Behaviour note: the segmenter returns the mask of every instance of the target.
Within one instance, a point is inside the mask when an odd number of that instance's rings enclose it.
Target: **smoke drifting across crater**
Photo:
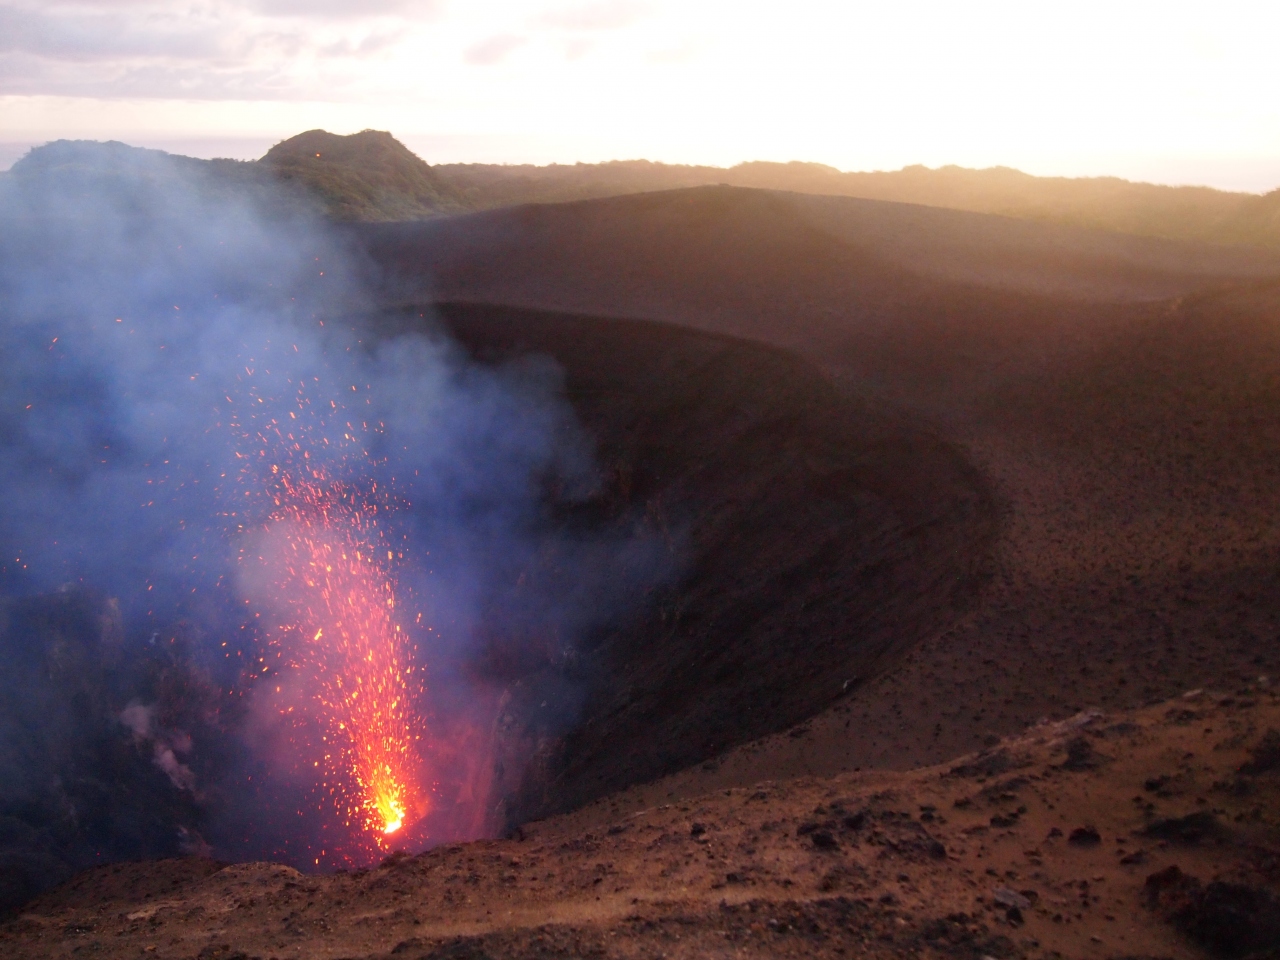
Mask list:
[[[551,518],[562,505],[589,498],[598,483],[591,446],[562,395],[559,371],[550,360],[529,358],[497,368],[475,365],[424,317],[421,331],[378,337],[365,323],[375,271],[326,224],[264,194],[244,191],[210,167],[118,145],[60,143],[33,152],[0,181],[0,390],[0,655],[28,669],[6,672],[0,751],[0,847],[11,901],[78,866],[105,858],[208,850],[227,858],[274,857],[301,865],[361,863],[386,850],[349,824],[324,768],[337,729],[319,708],[316,648],[329,625],[307,625],[279,563],[289,523],[350,504],[362,519],[323,534],[340,555],[356,551],[390,598],[389,630],[399,631],[422,799],[400,841],[411,846],[484,834],[502,824],[501,795],[518,781],[523,754],[574,721],[578,688],[567,668],[576,637],[624,611],[665,574],[661,551],[642,536],[566,531]],[[513,735],[511,684],[537,689],[541,713]],[[325,502],[290,499],[304,482]]]

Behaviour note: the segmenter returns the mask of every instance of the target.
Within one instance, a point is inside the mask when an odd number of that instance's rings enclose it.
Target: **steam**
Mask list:
[[[0,595],[23,598],[61,589],[96,590],[119,599],[122,669],[102,667],[115,722],[175,790],[200,802],[205,834],[221,856],[277,855],[307,864],[325,834],[306,769],[281,761],[291,755],[276,709],[294,681],[264,650],[274,608],[258,558],[277,469],[319,467],[338,481],[381,492],[398,508],[380,515],[406,556],[398,571],[404,621],[413,624],[433,697],[429,720],[457,755],[436,758],[452,780],[440,788],[450,814],[434,824],[434,839],[457,839],[493,830],[500,818],[492,778],[492,744],[475,743],[475,730],[491,730],[506,685],[540,669],[562,726],[574,720],[577,694],[573,682],[549,680],[583,634],[630,604],[658,571],[645,542],[555,535],[545,518],[549,490],[568,500],[590,496],[597,482],[590,446],[565,402],[558,368],[536,358],[497,369],[474,366],[423,314],[415,333],[379,337],[365,321],[377,272],[324,223],[269,196],[242,189],[215,167],[115,145],[60,143],[34,151],[0,183]],[[130,685],[128,663],[177,663],[189,691],[201,689],[209,705],[181,726]],[[476,668],[484,638],[499,633],[523,648],[515,675]],[[171,828],[170,845],[207,850],[193,816]],[[11,656],[13,644],[53,643],[47,635],[0,630],[0,652]],[[11,774],[32,774],[16,760]]]
[[[195,793],[195,776],[192,770],[180,761],[176,755],[189,753],[193,747],[190,735],[178,730],[170,731],[157,729],[153,707],[131,702],[119,715],[120,722],[132,732],[135,745],[152,749],[154,764],[163,771],[176,789]]]

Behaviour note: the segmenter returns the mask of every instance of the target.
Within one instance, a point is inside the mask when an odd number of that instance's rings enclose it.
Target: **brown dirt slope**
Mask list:
[[[409,291],[420,294],[428,285],[437,299],[503,302],[595,314],[660,318],[781,342],[812,354],[859,324],[915,322],[944,310],[962,316],[1009,309],[1009,298],[1040,293],[1058,309],[1066,303],[1156,300],[1185,294],[1211,285],[1280,276],[1280,255],[1258,250],[1179,243],[907,204],[718,187],[708,187],[560,205],[530,206],[416,223],[357,226],[376,259]]]
[[[99,867],[40,899],[0,928],[0,952],[13,959],[157,957],[163,960],[264,960],[268,958],[486,960],[566,956],[608,958],[798,957],[1051,958],[1273,956],[1280,943],[1280,700],[1256,685],[1227,696],[1198,692],[1132,714],[1089,714],[1031,728],[980,753],[913,773],[856,773],[700,793],[680,802],[653,806],[642,792],[626,792],[563,817],[531,825],[516,838],[442,848],[414,857],[392,857],[376,870],[309,878],[282,866],[189,860]]]

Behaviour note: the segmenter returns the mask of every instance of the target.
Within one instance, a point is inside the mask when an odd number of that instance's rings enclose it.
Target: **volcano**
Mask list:
[[[918,950],[961,956],[1148,949],[1177,957],[1273,948],[1277,830],[1270,808],[1277,621],[1280,259],[1265,249],[1190,244],[905,204],[719,186],[391,223],[345,225],[337,236],[371,276],[368,296],[321,315],[351,356],[378,358],[385,344],[447,343],[449,375],[475,406],[496,395],[552,416],[517,421],[555,440],[556,455],[495,474],[528,478],[524,511],[486,546],[487,567],[473,608],[445,603],[465,593],[461,578],[435,590],[435,566],[403,586],[448,638],[419,640],[426,686],[482,737],[486,823],[428,852],[377,847],[382,868],[315,879],[285,867],[189,861],[102,870],[34,903],[2,932],[18,955],[104,944],[179,956],[289,956],[320,949],[361,956],[627,955],[639,949],[703,956],[729,944],[760,956]],[[175,790],[156,744],[201,782],[214,734],[177,718],[112,740],[156,791]],[[120,628],[99,616],[107,601],[73,591],[25,604],[82,603],[78,629],[104,664]],[[378,560],[373,595],[400,610],[400,557]],[[42,672],[65,657],[57,629],[25,626]],[[328,609],[286,621],[303,640],[343,617]],[[469,474],[457,468],[447,484],[413,486],[406,518]],[[306,902],[351,908],[335,941]],[[173,847],[178,824],[205,836],[196,808],[159,817]],[[427,804],[460,803],[476,779],[460,777]],[[213,903],[239,902],[253,922],[213,921]],[[136,688],[118,684],[95,716],[127,708]],[[1231,911],[1259,919],[1236,939],[1219,935]],[[374,429],[367,462],[402,467]],[[399,807],[373,801],[380,831],[397,822]],[[387,369],[391,380],[428,364],[416,355]],[[475,517],[472,485],[450,516]],[[398,405],[437,387],[413,378]],[[177,731],[197,730],[194,749],[178,752]],[[448,634],[462,609],[481,613]]]

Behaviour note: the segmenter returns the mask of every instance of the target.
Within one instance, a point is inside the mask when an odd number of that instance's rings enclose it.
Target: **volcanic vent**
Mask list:
[[[635,614],[587,632],[559,673],[586,694],[580,721],[562,736],[526,735],[537,761],[520,783],[505,783],[508,823],[570,808],[614,790],[713,758],[734,745],[787,728],[852,693],[919,641],[948,627],[969,605],[982,582],[995,521],[987,488],[962,456],[899,413],[848,401],[811,364],[771,347],[667,324],[525,310],[491,305],[444,304],[435,307],[453,335],[480,360],[498,365],[529,354],[554,357],[564,370],[566,394],[594,442],[605,483],[595,495],[561,516],[562,524],[614,532],[641,529],[659,535],[679,573],[651,591]],[[410,329],[428,315],[425,307],[385,315],[382,330]],[[518,697],[540,674],[509,678]],[[523,693],[535,718],[542,698],[536,687]]]
[[[10,698],[7,743],[36,735],[44,749],[12,754],[3,811],[10,902],[99,859],[195,852],[320,868],[369,864],[393,850],[485,835],[697,761],[811,715],[953,620],[978,585],[992,518],[986,492],[960,456],[899,416],[843,401],[808,364],[770,348],[657,324],[460,305],[375,311],[362,259],[319,224],[235,201],[161,156],[62,150],[59,163],[20,168],[4,202],[4,418],[4,593],[12,599],[2,641],[48,679],[39,698]],[[57,718],[80,689],[72,731]],[[95,821],[119,794],[124,815]]]
[[[13,899],[102,858],[208,852],[231,858],[271,858],[311,867],[365,864],[391,849],[485,835],[503,824],[492,795],[493,725],[504,686],[476,664],[477,639],[513,623],[559,660],[596,626],[623,616],[672,571],[668,550],[644,530],[563,533],[553,515],[587,501],[600,482],[590,448],[551,366],[478,367],[435,329],[378,337],[351,320],[369,300],[357,257],[318,222],[269,212],[161,154],[65,144],[20,166],[4,184],[0,260],[3,444],[0,586],[8,600],[5,651],[39,679],[5,697],[5,832]],[[564,687],[541,723],[559,733],[576,719],[575,690]],[[556,569],[533,587],[510,591],[551,555]],[[124,819],[100,824],[115,792],[129,798]],[[518,781],[521,754],[507,751],[503,774]],[[150,805],[138,799],[164,787],[174,802]]]

